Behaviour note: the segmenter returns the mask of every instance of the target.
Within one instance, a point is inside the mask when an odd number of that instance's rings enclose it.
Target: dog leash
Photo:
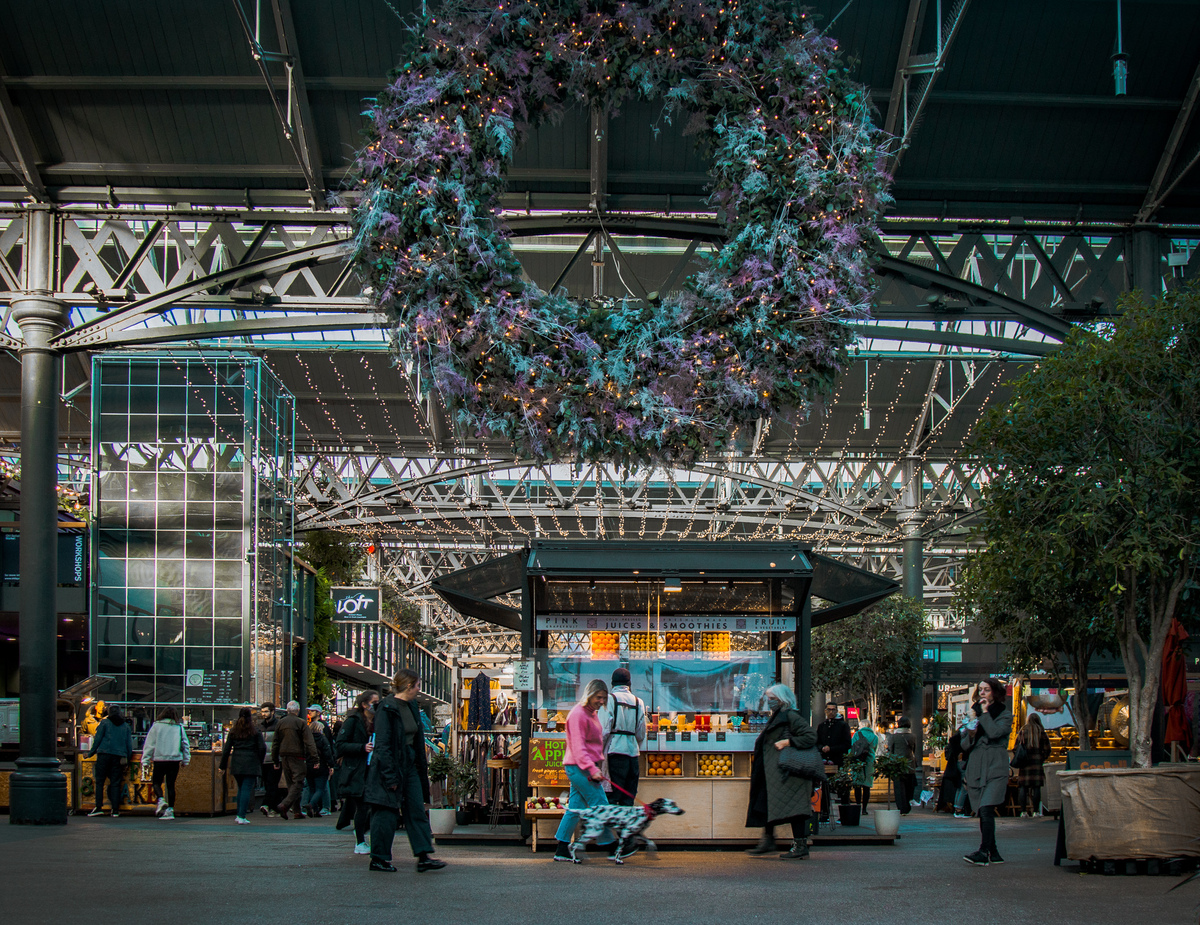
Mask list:
[[[641,800],[621,786],[612,781],[610,777],[605,777],[604,780],[623,794],[632,799],[642,807],[647,816],[651,816],[652,812],[648,804]]]

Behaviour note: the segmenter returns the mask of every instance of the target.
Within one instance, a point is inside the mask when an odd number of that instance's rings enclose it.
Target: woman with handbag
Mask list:
[[[1051,746],[1040,717],[1036,711],[1032,711],[1018,738],[1017,751],[1025,750],[1019,762],[1014,755],[1014,765],[1018,770],[1019,797],[1018,802],[1021,817],[1031,817],[1039,815],[1041,791],[1045,784],[1044,762],[1051,752]],[[1026,813],[1027,799],[1031,800]]]
[[[995,820],[997,807],[1003,804],[1006,797],[1010,766],[1008,743],[1013,723],[1012,714],[1006,704],[1005,684],[995,678],[987,678],[977,685],[977,698],[972,707],[975,717],[964,726],[961,741],[968,760],[964,771],[964,784],[980,819],[981,843],[979,850],[963,857],[969,863],[982,866],[1003,862],[995,844]]]
[[[263,734],[254,721],[251,707],[243,707],[226,737],[218,770],[232,774],[237,783],[236,814],[236,825],[250,825],[248,816],[253,800],[254,789],[261,772],[262,764],[266,756],[266,746]]]
[[[757,846],[748,852],[753,856],[764,856],[775,850],[775,826],[785,823],[791,823],[793,843],[790,849],[779,856],[784,859],[803,859],[809,856],[807,840],[808,818],[812,812],[813,780],[790,772],[781,767],[780,755],[789,746],[802,752],[814,749],[817,740],[816,733],[796,708],[795,694],[787,685],[777,684],[766,690],[765,697],[771,715],[755,743],[746,827],[763,827],[763,834]]]
[[[593,678],[585,687],[583,699],[569,712],[566,723],[566,741],[563,764],[570,786],[567,808],[556,834],[555,861],[574,861],[569,847],[580,817],[572,810],[607,805],[608,799],[601,785],[604,775],[601,766],[605,758],[603,732],[597,713],[608,701],[608,688],[603,680]],[[603,841],[597,839],[597,846],[611,846],[615,852],[620,846],[611,830],[606,828]],[[630,856],[632,845],[628,845],[623,857]]]
[[[343,801],[336,827],[340,832],[353,822],[355,835],[355,854],[365,855],[370,853],[367,836],[370,819],[370,808],[364,798],[364,794],[369,758],[374,748],[372,737],[376,709],[380,700],[379,693],[368,689],[357,696],[354,707],[345,716],[335,743],[335,752],[341,761],[338,773],[338,789]]]
[[[176,708],[172,706],[166,706],[159,712],[156,722],[151,726],[143,746],[142,764],[152,766],[152,788],[157,799],[156,814],[160,819],[169,820],[174,818],[174,807],[176,792],[176,780],[180,767],[186,767],[190,761],[190,744]],[[165,781],[165,793],[163,787]]]

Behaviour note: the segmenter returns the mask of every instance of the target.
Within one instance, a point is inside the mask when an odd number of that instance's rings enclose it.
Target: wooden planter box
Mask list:
[[[1195,838],[1200,831],[1200,765],[1173,765],[1147,769],[1114,769],[1060,772],[1066,857],[1076,860],[1106,860],[1200,856],[1200,842]]]

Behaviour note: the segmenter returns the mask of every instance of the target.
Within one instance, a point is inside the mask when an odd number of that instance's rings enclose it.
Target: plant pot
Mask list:
[[[460,826],[466,826],[472,824],[474,820],[474,814],[472,810],[468,809],[458,809],[456,812],[456,824]]]
[[[839,818],[842,826],[858,826],[860,822],[861,807],[857,804],[840,804],[838,807]]]
[[[434,835],[448,835],[452,833],[456,825],[456,819],[457,811],[452,808],[437,808],[429,810],[429,819],[431,830]]]
[[[895,837],[899,829],[901,816],[899,809],[874,809],[872,814],[876,833],[882,836]]]

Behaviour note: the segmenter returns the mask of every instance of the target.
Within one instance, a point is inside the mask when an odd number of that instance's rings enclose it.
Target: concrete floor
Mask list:
[[[438,854],[451,865],[439,873],[415,874],[402,831],[397,840],[398,874],[368,873],[366,858],[351,855],[352,836],[334,831],[332,818],[288,822],[256,816],[252,826],[235,826],[231,819],[73,818],[67,827],[40,828],[0,825],[0,919],[7,925],[58,922],[182,925],[197,923],[395,923],[399,925],[549,925],[560,922],[594,925],[827,922],[842,925],[902,925],[931,922],[941,925],[1106,925],[1197,923],[1200,880],[1169,894],[1178,877],[1083,875],[1076,865],[1054,867],[1055,821],[1000,819],[997,841],[1007,863],[986,868],[970,867],[960,858],[979,844],[976,822],[916,811],[905,820],[896,846],[816,848],[810,860],[751,859],[739,851],[663,850],[656,858],[639,855],[619,868],[593,853],[579,866],[551,862],[549,855],[511,846],[447,845]]]

